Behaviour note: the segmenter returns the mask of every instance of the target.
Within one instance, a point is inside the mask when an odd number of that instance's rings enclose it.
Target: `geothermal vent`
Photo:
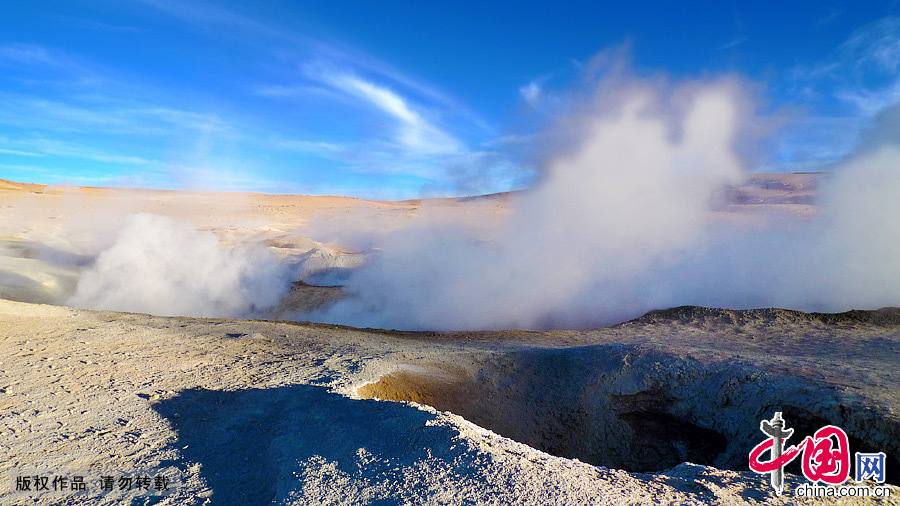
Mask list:
[[[799,434],[808,434],[826,423],[836,423],[848,430],[853,448],[883,447],[889,455],[896,455],[899,426],[889,418],[840,398],[834,389],[797,378],[774,376],[744,364],[705,363],[625,345],[599,345],[564,349],[534,349],[476,357],[462,355],[449,357],[444,363],[407,364],[356,390],[359,397],[414,402],[454,413],[495,432],[551,454],[603,466],[635,471],[658,471],[686,462],[746,471],[747,451],[759,441],[759,421],[776,410],[783,411]]]

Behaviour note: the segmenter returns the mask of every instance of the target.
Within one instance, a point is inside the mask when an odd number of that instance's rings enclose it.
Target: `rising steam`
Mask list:
[[[680,87],[669,93],[643,83],[606,87],[590,109],[575,120],[579,134],[568,150],[550,160],[539,186],[513,201],[512,217],[491,231],[475,234],[465,227],[420,223],[380,238],[375,245],[380,253],[352,275],[346,287],[351,296],[310,317],[325,321],[386,328],[445,329],[580,327],[618,322],[652,309],[688,304],[730,307],[786,306],[799,309],[832,311],[900,304],[900,149],[888,146],[868,150],[835,170],[823,193],[821,215],[811,223],[778,223],[765,227],[727,226],[711,214],[726,186],[743,178],[742,159],[736,154],[741,128],[750,121],[742,94],[734,82]]]
[[[98,256],[92,265],[81,273],[75,293],[67,303],[75,306],[170,315],[219,316],[252,316],[276,304],[285,294],[289,286],[290,271],[262,246],[245,245],[231,248],[224,245],[210,232],[204,232],[162,216],[136,213],[128,218],[111,245]]]
[[[900,148],[896,121],[880,121],[856,154],[830,173],[819,193],[818,214],[812,219],[771,220],[749,223],[725,219],[727,188],[743,181],[748,131],[755,130],[751,107],[737,80],[673,86],[622,79],[601,85],[596,95],[553,127],[556,155],[548,157],[535,188],[514,197],[505,220],[472,222],[466,213],[435,214],[424,207],[410,225],[383,234],[385,223],[365,223],[361,234],[340,226],[331,235],[374,252],[361,267],[351,268],[343,290],[348,296],[326,308],[299,318],[361,326],[413,329],[460,329],[585,327],[616,323],[650,310],[688,304],[738,308],[778,306],[807,310],[836,311],[900,305]],[[225,246],[216,236],[160,216],[141,214],[129,217],[92,263],[83,269],[69,304],[85,307],[179,315],[258,316],[282,300],[297,272],[260,245]],[[887,119],[900,115],[895,107]]]

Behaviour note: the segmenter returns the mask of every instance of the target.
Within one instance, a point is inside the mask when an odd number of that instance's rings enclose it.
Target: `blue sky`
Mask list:
[[[735,73],[758,87],[769,111],[776,111],[784,125],[754,170],[822,170],[847,154],[877,115],[900,101],[900,2],[567,2],[452,2],[334,1],[200,2],[157,0],[127,1],[5,1],[0,14],[0,178],[50,183],[343,194],[382,198],[500,191],[527,185],[532,172],[531,139],[552,117],[558,103],[578,83],[585,63],[600,51],[627,46],[634,72],[690,79]]]

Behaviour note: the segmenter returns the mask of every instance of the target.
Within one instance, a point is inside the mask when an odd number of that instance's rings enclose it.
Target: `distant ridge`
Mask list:
[[[47,185],[42,184],[26,183],[17,182],[4,179],[0,178],[0,190],[20,190],[37,192],[41,192],[45,189]]]
[[[838,313],[805,312],[797,310],[779,308],[737,309],[717,308],[698,306],[679,306],[673,308],[651,311],[638,318],[625,322],[619,325],[657,323],[669,323],[673,321],[690,322],[697,322],[705,320],[714,320],[718,323],[741,325],[756,323],[804,323],[843,324],[866,324],[891,327],[900,325],[900,308],[889,307],[872,310],[854,310]]]
[[[793,173],[749,173],[744,184],[726,189],[726,201],[735,204],[814,204],[815,194],[820,181],[828,174],[823,172],[797,172]],[[438,197],[395,200],[378,200],[340,195],[310,195],[299,193],[288,194],[268,193],[249,191],[234,191],[183,189],[156,189],[132,187],[127,188],[60,184],[52,185],[12,181],[0,178],[0,190],[17,191],[46,192],[48,187],[73,188],[96,191],[108,190],[129,191],[204,193],[239,193],[269,195],[279,195],[346,198],[374,202],[395,202],[413,205],[417,205],[423,202],[436,202],[440,201],[453,202],[489,201],[503,202],[528,191],[524,189],[457,197]]]

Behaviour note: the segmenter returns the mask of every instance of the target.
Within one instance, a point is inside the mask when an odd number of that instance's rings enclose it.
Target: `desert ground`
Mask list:
[[[337,283],[317,283],[325,275],[361,264],[370,252],[341,242],[340,234],[321,233],[361,225],[389,230],[424,214],[465,220],[474,226],[503,218],[513,193],[472,198],[386,202],[337,197],[71,188],[0,181],[0,504],[157,504],[760,504],[821,503],[792,497],[789,491],[805,481],[789,466],[785,496],[775,496],[766,477],[747,470],[747,452],[763,438],[758,423],[778,408],[801,437],[830,422],[846,429],[854,451],[885,451],[890,482],[900,453],[900,309],[821,314],[776,309],[736,310],[693,307],[662,309],[613,327],[585,330],[450,332],[401,332],[289,321],[290,314],[328,304],[343,296]],[[164,316],[67,306],[83,267],[92,263],[101,231],[132,212],[158,214],[189,222],[231,244],[254,239],[296,267],[296,285],[272,311],[253,319]],[[817,174],[759,175],[725,195],[714,219],[749,222],[814,216]],[[16,492],[17,476],[85,476],[85,492]],[[133,487],[103,491],[97,481],[102,476],[165,476],[171,483],[164,492]],[[890,500],[869,503],[897,504],[900,491],[894,486]]]

